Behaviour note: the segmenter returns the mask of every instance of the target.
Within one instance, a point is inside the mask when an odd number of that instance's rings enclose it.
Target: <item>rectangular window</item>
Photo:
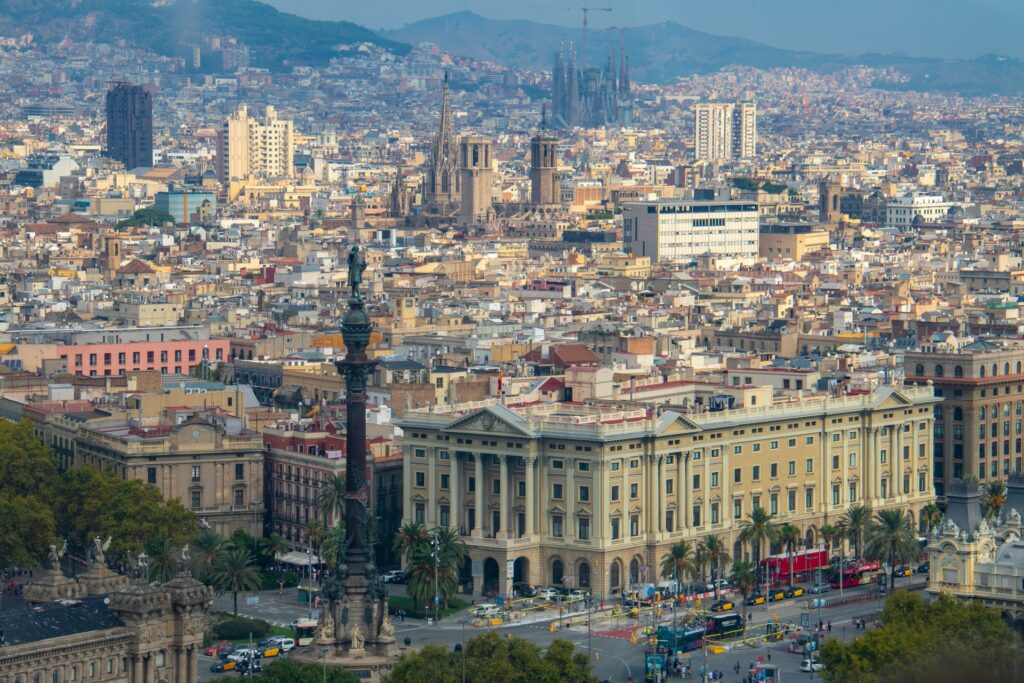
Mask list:
[[[742,473],[741,475],[742,469],[740,468],[734,468],[734,483],[741,483],[742,477]]]
[[[201,479],[201,467],[198,465],[194,465],[192,468],[192,474],[191,478],[192,482],[199,482]]]
[[[789,461],[787,466],[788,476],[794,476],[796,467],[795,461]]]
[[[918,492],[925,492],[926,481],[925,476],[922,472],[918,477]]]
[[[587,461],[579,461],[577,464],[579,471],[584,472],[590,472],[590,463]]]
[[[805,438],[805,445],[813,445],[814,443],[814,437],[812,436],[808,436],[806,437]]]
[[[563,497],[563,485],[559,483],[553,483],[552,499],[561,500]]]
[[[446,528],[450,526],[450,507],[447,505],[439,505],[439,520],[440,526]]]
[[[191,501],[190,501],[192,509],[201,509],[201,491],[191,491]]]
[[[589,486],[579,486],[579,500],[582,502],[589,502]]]
[[[449,487],[450,481],[450,475],[446,474],[440,474],[440,488],[444,490],[449,490],[450,486]]]
[[[788,438],[787,446],[791,448],[796,446],[796,439],[794,438],[790,438],[789,440]]]
[[[415,522],[419,524],[423,524],[425,520],[425,503],[416,503],[415,510]]]
[[[854,451],[849,454],[849,462],[848,466],[851,468],[855,468],[857,463],[857,455]]]
[[[700,489],[700,484],[701,478],[699,474],[695,475],[694,474],[692,480],[693,484],[692,488],[696,490],[696,489]]]
[[[552,469],[563,469],[564,467],[564,462],[561,460],[553,460],[552,459],[551,464]]]
[[[794,512],[796,509],[796,489],[787,491],[787,512]]]
[[[849,483],[849,502],[852,503],[856,502],[857,498],[856,493],[856,483]]]
[[[809,510],[813,508],[814,505],[813,500],[813,489],[808,487],[805,491],[805,508]]]
[[[881,449],[880,452],[880,462],[881,464],[885,464],[887,459],[887,453],[885,449]]]
[[[742,511],[742,500],[738,498],[733,500],[733,516],[734,520],[738,520],[742,519],[743,512]]]
[[[713,525],[719,523],[719,503],[712,501],[710,509],[710,520]]]
[[[760,477],[760,466],[755,464],[752,468],[752,481],[759,481]]]
[[[665,516],[665,525],[666,531],[670,533],[674,531],[674,511],[668,509]]]
[[[738,445],[734,446],[733,450],[734,454],[742,454],[743,449],[742,446]]]
[[[630,483],[630,499],[638,499],[638,483]]]
[[[779,445],[778,447],[779,442],[776,440],[774,441],[770,441],[770,450],[774,450],[778,449]]]
[[[770,463],[770,478],[777,478],[778,474],[778,467],[777,463]]]
[[[149,484],[155,485],[157,482],[157,469],[154,467],[148,467],[147,470],[147,480]]]
[[[840,504],[840,489],[838,484],[832,486],[832,504],[835,506]]]
[[[526,497],[526,481],[517,481],[517,495],[520,497]]]
[[[418,487],[425,487],[425,472],[415,472],[415,485]]]
[[[674,481],[675,480],[669,479],[665,481],[666,495],[673,495]]]
[[[614,484],[611,488],[611,501],[616,503],[619,499],[619,486]]]
[[[778,515],[778,494],[772,493],[770,496],[770,514],[774,515]]]
[[[692,527],[699,527],[701,524],[701,510],[700,506],[696,505],[692,507]]]
[[[234,494],[234,505],[237,507],[244,505],[244,489],[235,489]]]
[[[589,540],[590,536],[589,525],[589,518],[580,518],[578,521],[578,539],[584,541]]]
[[[500,485],[501,483],[499,479],[493,479],[492,482],[492,493],[495,495],[500,495]]]
[[[611,536],[612,540],[617,540],[620,536],[620,519],[617,517],[611,519]]]
[[[552,536],[558,538],[563,538],[563,519],[561,515],[552,515]]]
[[[805,472],[809,474],[813,472],[813,458],[808,458],[805,462]]]
[[[631,537],[635,537],[639,536],[640,532],[639,523],[639,515],[633,514],[630,518],[630,533]]]
[[[245,480],[245,467],[244,463],[235,463],[235,480]]]
[[[711,487],[718,487],[719,483],[719,472],[711,472]]]
[[[761,444],[759,443],[756,443],[752,444],[752,451],[755,452],[760,452],[761,448]]]
[[[469,477],[467,486],[468,492],[475,492],[475,477]]]
[[[840,467],[840,459],[839,455],[832,455],[832,469],[837,471]]]

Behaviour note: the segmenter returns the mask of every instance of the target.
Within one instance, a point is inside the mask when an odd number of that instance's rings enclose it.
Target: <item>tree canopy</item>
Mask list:
[[[358,683],[358,679],[350,672],[337,667],[328,667],[325,674],[321,664],[302,664],[287,658],[278,658],[263,666],[263,671],[258,677],[262,683],[320,683],[325,680],[329,683]],[[215,681],[235,681],[239,679],[235,675],[216,677]]]
[[[918,594],[900,590],[888,599],[881,617],[882,627],[868,631],[850,643],[830,639],[821,649],[820,659],[825,666],[821,676],[829,683],[936,683],[970,680],[974,683],[1013,680],[1019,663],[1018,637],[1003,620],[1000,612],[974,603],[963,603],[942,594],[930,605]]]
[[[52,495],[57,476],[56,463],[50,452],[34,434],[30,422],[14,423],[0,420],[0,556],[3,566],[17,565],[34,566],[43,560],[47,553],[47,546],[56,539],[56,523],[52,503]]]
[[[591,675],[587,654],[577,652],[571,642],[556,639],[543,654],[536,644],[521,638],[503,638],[493,631],[469,639],[465,646],[465,680],[469,683],[489,683],[495,681],[506,683],[591,683],[597,679]],[[431,643],[415,653],[405,654],[385,680],[386,683],[457,683],[463,679],[463,655]]]

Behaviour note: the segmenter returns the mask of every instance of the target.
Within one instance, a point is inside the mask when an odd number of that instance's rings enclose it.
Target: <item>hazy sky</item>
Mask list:
[[[850,53],[902,51],[914,55],[942,57],[971,57],[992,52],[1024,58],[1024,2],[1015,0],[590,0],[591,7],[610,6],[613,12],[591,12],[591,27],[650,24],[670,20],[710,33],[744,37],[784,48]],[[581,12],[553,8],[582,6],[582,0],[378,0],[369,3],[350,0],[264,0],[281,9],[312,18],[349,20],[375,29],[394,28],[422,19],[467,9],[492,18],[530,19],[547,23],[579,25]]]

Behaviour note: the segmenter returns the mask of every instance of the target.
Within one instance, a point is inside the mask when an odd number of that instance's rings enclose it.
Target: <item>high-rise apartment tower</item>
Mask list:
[[[153,162],[152,121],[152,95],[142,86],[124,82],[119,82],[112,85],[106,95],[107,154],[112,158],[124,163],[126,169],[151,166]]]

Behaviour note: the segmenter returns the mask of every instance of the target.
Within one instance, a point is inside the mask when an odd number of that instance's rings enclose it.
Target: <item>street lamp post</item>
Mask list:
[[[462,683],[465,683],[466,679],[466,647],[465,632],[466,620],[461,620],[460,623],[462,627],[461,657],[462,659]]]
[[[307,546],[307,562],[308,576],[307,595],[308,615],[308,619],[312,620],[312,563],[311,559],[312,555],[312,550],[311,546]]]
[[[439,545],[438,530],[435,529],[432,541],[432,546],[434,566],[434,608],[435,614],[434,621],[436,625],[439,617],[438,609],[439,605],[438,580],[439,562]]]
[[[322,655],[323,663],[323,683],[326,683],[327,677],[327,667],[326,665],[327,655],[329,651],[329,648],[323,645],[320,650]]]

